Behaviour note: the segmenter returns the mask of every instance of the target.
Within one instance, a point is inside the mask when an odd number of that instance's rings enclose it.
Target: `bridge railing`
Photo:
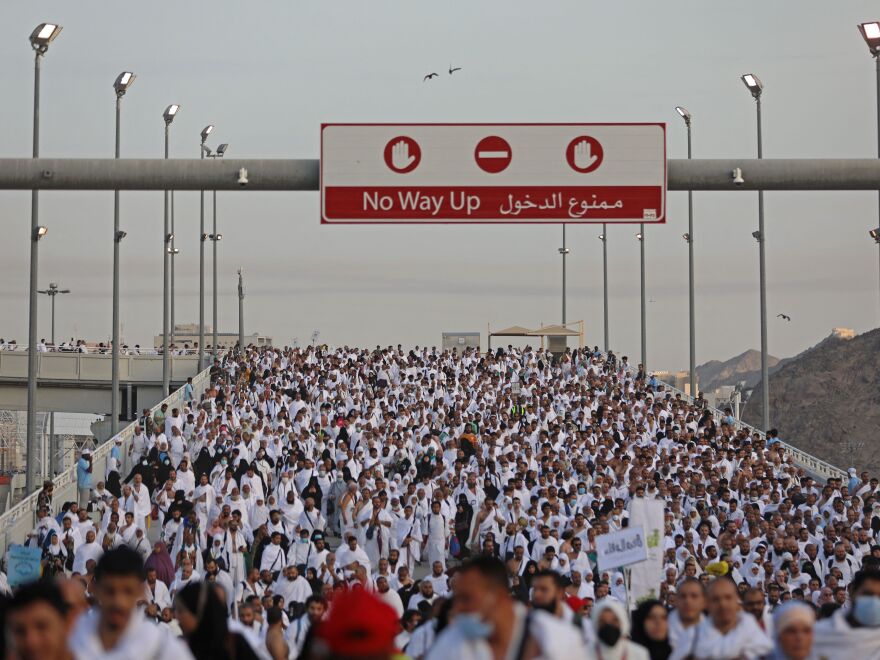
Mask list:
[[[14,543],[20,544],[25,542],[28,534],[33,530],[36,520],[38,491],[28,495],[0,517],[0,556],[5,556],[7,547]],[[126,457],[132,439],[136,422],[132,422],[110,439],[92,451],[93,483],[104,480],[108,459],[117,437],[122,438],[122,453]],[[77,499],[76,462],[72,466],[52,479],[54,487],[52,515],[56,515],[62,504]],[[210,369],[205,369],[193,378],[193,397],[197,402],[210,383]],[[155,413],[163,404],[168,404],[169,409],[178,408],[182,409],[184,402],[184,387],[181,387],[151,409],[151,414]],[[125,460],[119,470],[125,471]],[[121,474],[123,478],[127,475],[126,471]]]
[[[835,478],[848,479],[847,472],[796,447],[781,441],[777,442],[789,454],[796,465],[805,469],[812,475],[822,479]],[[735,418],[735,428],[748,430],[751,435],[756,434],[766,441],[766,433]],[[665,390],[679,395],[690,403],[694,403],[694,397],[663,381],[659,381]],[[725,417],[726,413],[715,407],[706,406],[707,410],[712,411],[717,420]],[[631,373],[636,371],[630,367]]]

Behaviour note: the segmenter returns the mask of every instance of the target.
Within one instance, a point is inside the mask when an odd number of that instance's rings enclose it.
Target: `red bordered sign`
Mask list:
[[[610,124],[323,124],[321,138],[321,219],[324,224],[539,223],[661,223],[665,221],[667,172],[664,123]]]

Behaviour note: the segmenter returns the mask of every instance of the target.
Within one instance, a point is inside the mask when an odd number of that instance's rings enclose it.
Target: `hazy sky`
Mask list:
[[[125,68],[139,75],[123,103],[123,157],[162,157],[163,109],[172,102],[183,106],[172,128],[172,157],[199,157],[199,131],[208,122],[217,125],[209,145],[227,141],[234,157],[317,158],[320,122],[461,122],[668,121],[668,156],[685,156],[685,131],[673,107],[684,104],[694,116],[694,157],[752,157],[755,152],[754,103],[737,77],[755,71],[764,81],[765,157],[875,157],[877,149],[874,64],[855,26],[880,16],[876,3],[854,0],[694,1],[391,1],[125,2],[3,2],[0,14],[0,156],[30,156],[33,56],[26,38],[37,23],[51,20],[65,27],[43,62],[42,149],[46,157],[113,157],[114,77]],[[483,331],[513,324],[531,326],[560,320],[561,226],[321,227],[317,193],[219,193],[221,330],[237,330],[236,269],[246,269],[247,330],[270,334],[278,344],[320,330],[322,341],[338,344],[439,344],[443,330]],[[877,194],[872,192],[766,193],[770,353],[787,357],[811,345],[840,325],[864,331],[878,324],[877,248],[866,232],[878,224]],[[696,193],[697,360],[724,358],[759,345],[756,192]],[[74,292],[58,300],[58,335],[106,339],[111,332],[112,192],[49,192],[41,194],[41,220],[51,231],[41,243],[40,286],[56,281]],[[647,230],[649,367],[687,368],[687,302],[686,193],[669,193],[667,223]],[[162,327],[162,192],[122,194],[123,259],[122,320],[124,341],[147,343]],[[0,191],[0,336],[27,341],[29,192]],[[611,347],[639,356],[639,264],[635,225],[609,229]],[[569,319],[586,319],[588,343],[602,343],[601,246],[596,225],[571,225],[568,232]],[[198,319],[198,192],[177,193],[177,322]],[[40,335],[49,336],[49,301],[40,297]],[[463,71],[422,83],[428,71],[445,72],[451,62]],[[793,317],[791,324],[775,318],[781,311]]]

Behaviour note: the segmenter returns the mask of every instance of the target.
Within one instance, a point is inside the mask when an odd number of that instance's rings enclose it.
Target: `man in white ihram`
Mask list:
[[[730,658],[745,658],[749,660],[762,657],[773,650],[773,644],[761,629],[752,615],[741,610],[740,599],[735,582],[727,576],[717,578],[709,584],[707,591],[709,615],[697,627],[690,648],[682,645],[675,649],[671,658],[675,660],[682,660],[691,656],[699,658],[713,659]]]

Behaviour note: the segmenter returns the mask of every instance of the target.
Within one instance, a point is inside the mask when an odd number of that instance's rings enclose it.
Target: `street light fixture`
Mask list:
[[[40,54],[44,54],[48,49],[49,44],[59,35],[63,28],[60,25],[48,23],[42,23],[34,29],[29,38],[32,48]]]
[[[754,98],[757,99],[761,96],[763,88],[763,84],[759,78],[754,74],[742,74],[741,79]]]
[[[880,48],[880,22],[875,21],[864,23],[859,25],[858,28],[872,55],[876,57]]]
[[[118,97],[120,97],[124,95],[128,89],[133,83],[136,78],[136,74],[126,71],[119,74],[113,85],[115,91]]]
[[[38,366],[36,346],[37,342],[38,308],[37,300],[38,276],[38,240],[44,234],[37,235],[39,224],[39,191],[33,188],[31,199],[31,226],[32,236],[30,254],[28,338],[29,351],[28,356],[26,434],[26,493],[30,494],[37,488],[37,453],[36,428],[37,376]],[[40,83],[42,59],[50,44],[62,30],[60,25],[48,23],[42,23],[34,29],[29,38],[30,43],[35,53],[34,62],[34,98],[33,113],[32,158],[39,158],[40,100]]]
[[[122,241],[127,235],[127,232],[123,231],[120,230],[115,233],[115,240],[117,243]]]
[[[48,233],[48,228],[44,226],[38,226],[34,228],[32,233],[32,237],[34,241],[38,241]]]
[[[767,326],[766,275],[765,235],[764,220],[764,205],[763,190],[758,190],[758,231],[753,234],[759,245],[760,321],[761,361],[762,403],[762,427],[765,432],[770,428],[769,372],[768,355]],[[762,134],[761,97],[763,89],[763,83],[755,74],[749,73],[741,77],[743,83],[750,92],[756,103],[757,145],[757,159],[763,159]]]
[[[642,232],[638,232],[635,236],[636,236],[637,240],[642,241],[644,237]]]
[[[686,124],[689,125],[691,120],[691,116],[687,109],[681,106],[676,106],[675,109],[679,115],[683,118]]]
[[[686,243],[690,243],[690,234],[688,233],[684,233],[682,236],[682,237]]]
[[[163,113],[163,117],[166,124],[171,124],[173,121],[181,106],[177,104],[170,104]]]

